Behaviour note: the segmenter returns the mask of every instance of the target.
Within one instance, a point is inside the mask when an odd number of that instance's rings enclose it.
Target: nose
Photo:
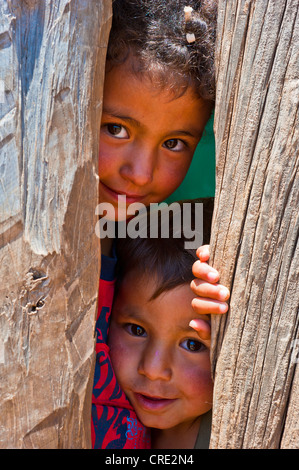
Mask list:
[[[120,173],[123,178],[132,183],[134,186],[141,187],[145,186],[151,183],[153,180],[154,169],[156,164],[156,153],[155,149],[145,145],[136,144],[130,148],[130,152],[120,170]]]
[[[143,353],[138,366],[138,374],[145,376],[152,381],[157,380],[169,381],[172,376],[171,355],[167,348],[160,347],[156,345],[149,345]]]

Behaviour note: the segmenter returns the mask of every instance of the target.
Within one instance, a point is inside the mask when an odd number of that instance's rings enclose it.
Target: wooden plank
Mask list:
[[[298,164],[299,142],[298,110],[299,100],[299,19],[299,4],[297,0],[233,0],[229,2],[220,0],[216,51],[217,91],[215,126],[217,172],[216,197],[212,231],[212,263],[220,271],[221,283],[231,287],[230,313],[222,318],[212,317],[212,367],[215,383],[211,448],[299,448],[298,363],[292,359],[292,346],[298,338],[299,272],[298,228],[299,186]]]
[[[94,359],[94,332],[100,262],[99,240],[95,234],[96,217],[95,210],[98,200],[98,140],[106,48],[111,20],[111,0],[43,0],[0,0],[0,81],[1,85],[0,122],[0,271],[1,275],[0,300],[0,448],[90,448],[90,417]]]

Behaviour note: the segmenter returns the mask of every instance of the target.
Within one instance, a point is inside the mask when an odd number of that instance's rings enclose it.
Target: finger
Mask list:
[[[228,300],[230,296],[230,292],[225,286],[218,284],[212,284],[208,282],[203,281],[199,279],[195,279],[191,281],[190,286],[192,290],[196,295],[200,297],[213,299],[217,300],[221,302]]]
[[[201,261],[208,261],[208,260],[210,256],[210,250],[209,245],[202,245],[197,249],[196,253],[198,257]]]
[[[211,340],[211,328],[209,323],[203,320],[197,318],[190,321],[189,326],[195,330],[199,337],[199,338],[203,344],[210,348]]]
[[[211,338],[211,328],[210,323],[206,321],[199,318],[194,318],[196,319],[191,320],[189,324],[193,329],[197,332],[201,339],[206,340],[210,340]]]
[[[193,263],[192,270],[194,276],[202,280],[213,283],[217,282],[219,279],[219,274],[217,270],[210,266],[206,263],[200,261],[196,261]]]
[[[228,304],[225,302],[220,302],[216,300],[212,300],[207,298],[195,297],[192,301],[191,303],[194,310],[197,314],[223,314],[227,312],[228,310]]]

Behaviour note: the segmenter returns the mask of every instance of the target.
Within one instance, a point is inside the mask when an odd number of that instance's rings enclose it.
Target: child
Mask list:
[[[179,238],[173,236],[173,220],[170,216],[169,225],[170,236],[166,238],[133,238],[119,239],[117,243],[118,264],[119,268],[115,300],[112,312],[109,336],[109,342],[112,364],[119,383],[129,399],[142,423],[151,429],[152,448],[166,449],[175,448],[193,448],[197,439],[205,439],[205,447],[208,448],[209,438],[210,413],[213,387],[211,378],[209,352],[210,342],[209,315],[200,315],[194,324],[194,312],[191,305],[192,295],[190,284],[192,277],[192,265],[196,258],[196,250],[185,249],[186,238],[182,229]],[[162,209],[160,216],[158,233],[161,234]],[[205,212],[204,216],[207,227],[210,221]]]
[[[214,1],[146,0],[114,0],[113,22],[108,47],[100,141],[99,165],[100,187],[100,202],[109,202],[114,209],[115,221],[124,217],[118,204],[119,196],[126,199],[126,208],[135,201],[146,205],[164,200],[182,181],[189,167],[192,157],[214,105],[214,79],[213,56],[216,22],[216,9]],[[96,362],[92,406],[92,445],[96,448],[135,448],[147,446],[146,432],[138,421],[131,405],[115,380],[111,367],[107,342],[109,314],[113,298],[115,258],[111,238],[101,240],[102,259],[99,298],[99,315],[96,327]],[[221,286],[216,285],[218,273],[204,262],[196,267],[197,282],[193,290],[203,298],[198,297],[192,302],[197,313],[222,313],[228,309],[225,301],[229,295],[221,296]],[[212,274],[217,276],[210,280]]]

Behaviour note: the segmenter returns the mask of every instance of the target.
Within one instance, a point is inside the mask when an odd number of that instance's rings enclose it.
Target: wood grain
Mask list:
[[[111,20],[111,0],[48,0],[40,1],[0,0],[0,79],[3,91],[0,106],[0,266],[1,276],[0,299],[0,448],[90,448],[90,416],[94,358],[94,332],[100,262],[99,241],[95,234],[95,209],[98,202],[98,140],[106,48]]]
[[[212,321],[213,332],[211,358],[215,384],[211,448],[299,448],[298,361],[291,360],[293,340],[298,339],[299,271],[298,231],[299,183],[298,169],[299,139],[298,115],[299,95],[299,11],[297,0],[269,0],[265,1],[235,0],[228,2],[220,0],[216,51],[217,91],[215,126],[217,173],[215,206],[212,230],[212,253],[211,262],[220,271],[221,283],[231,287],[230,311],[228,315],[221,318],[213,316]]]

